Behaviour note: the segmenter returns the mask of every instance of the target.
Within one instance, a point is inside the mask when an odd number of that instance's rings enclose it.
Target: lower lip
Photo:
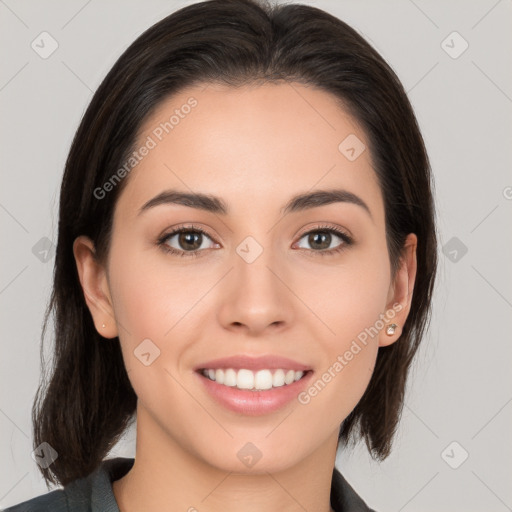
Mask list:
[[[267,414],[278,410],[297,398],[298,394],[305,389],[313,374],[313,371],[309,371],[300,379],[290,384],[268,390],[260,391],[241,390],[235,387],[222,385],[206,377],[199,372],[195,372],[199,377],[208,392],[219,404],[232,411],[246,415],[253,416]]]

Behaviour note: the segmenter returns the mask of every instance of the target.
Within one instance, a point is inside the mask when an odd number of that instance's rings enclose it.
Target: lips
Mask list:
[[[215,402],[224,408],[240,414],[252,416],[268,414],[278,410],[293,402],[301,391],[311,382],[314,374],[312,367],[292,359],[275,355],[254,356],[242,355],[236,355],[207,361],[198,364],[194,369],[200,385]]]
[[[213,369],[236,369],[234,370],[247,369],[252,371],[265,370],[276,370],[278,369],[300,371],[305,372],[312,369],[311,366],[306,365],[297,361],[288,358],[275,355],[269,355],[254,357],[243,355],[236,355],[225,358],[221,358],[204,362],[196,366],[193,370],[198,371]]]
[[[231,387],[212,380],[199,371],[193,373],[198,380],[199,386],[219,405],[224,408],[233,412],[247,416],[254,416],[270,414],[279,410],[296,401],[301,392],[309,385],[312,380],[314,375],[314,371],[306,371],[301,378],[295,380],[289,384],[264,390],[248,389],[240,389],[235,386]],[[283,370],[275,370],[279,372]]]

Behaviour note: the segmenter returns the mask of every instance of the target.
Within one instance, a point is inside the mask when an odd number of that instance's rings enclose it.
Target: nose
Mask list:
[[[222,284],[221,297],[221,305],[218,311],[218,318],[225,329],[244,331],[249,335],[257,336],[270,329],[273,333],[287,328],[293,321],[297,299],[293,297],[291,278],[284,265],[277,263],[270,250],[265,249],[254,261],[235,254],[233,260],[233,267]]]

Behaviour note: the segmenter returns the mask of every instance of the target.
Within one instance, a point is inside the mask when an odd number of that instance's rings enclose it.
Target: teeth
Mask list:
[[[230,387],[236,386],[237,382],[237,373],[232,369],[227,369],[224,373],[224,377],[223,384],[227,386],[232,386]]]
[[[246,369],[241,369],[237,371],[233,369],[204,369],[201,374],[210,379],[215,381],[220,384],[244,390],[266,390],[279,387],[290,384],[300,379],[304,375],[303,371],[286,370],[280,369],[274,370],[264,369],[256,372]]]

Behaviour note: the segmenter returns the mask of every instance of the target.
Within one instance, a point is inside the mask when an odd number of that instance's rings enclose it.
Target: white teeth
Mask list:
[[[285,375],[284,370],[279,369],[278,368],[273,375],[272,383],[273,387],[280,387],[284,385],[285,383]]]
[[[272,388],[273,382],[272,375],[270,370],[261,370],[256,373],[254,381],[254,388],[264,390]]]
[[[237,385],[237,373],[232,369],[227,369],[224,374],[224,385],[232,387]]]
[[[266,390],[279,387],[290,384],[300,379],[304,375],[304,371],[299,371],[278,369],[273,371],[268,369],[260,370],[256,372],[246,369],[241,369],[237,371],[233,369],[206,369],[202,371],[204,376],[220,384],[245,390]]]
[[[295,372],[292,370],[290,370],[286,373],[285,378],[285,384],[291,384],[294,380],[295,376]]]
[[[237,383],[236,387],[240,389],[254,389],[254,374],[251,370],[242,369],[238,371],[237,378]]]

